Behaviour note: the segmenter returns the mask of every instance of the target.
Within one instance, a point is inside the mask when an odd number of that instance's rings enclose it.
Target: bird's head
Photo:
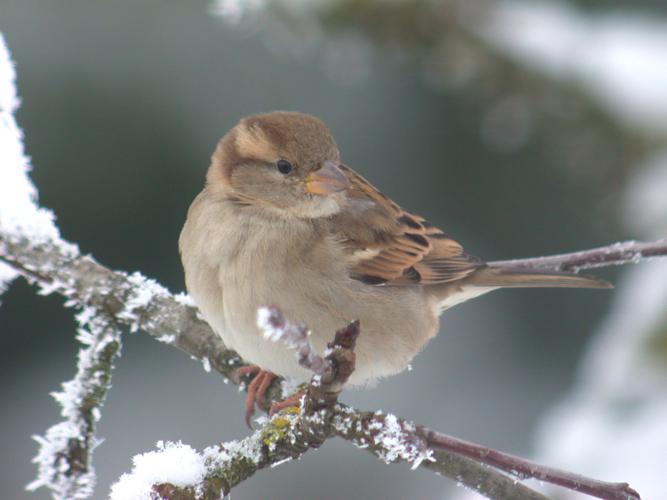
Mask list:
[[[273,112],[243,118],[233,129],[222,138],[213,156],[207,179],[210,188],[223,190],[241,203],[278,214],[303,218],[315,218],[333,215],[339,211],[350,181],[339,167],[339,152],[333,137],[324,123],[313,116],[295,112]]]

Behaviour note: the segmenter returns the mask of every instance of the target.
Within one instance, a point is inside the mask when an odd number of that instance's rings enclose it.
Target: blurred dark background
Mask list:
[[[578,91],[517,72],[507,61],[490,60],[474,82],[450,85],[423,76],[435,42],[427,36],[412,40],[367,29],[367,16],[390,16],[382,12],[348,16],[346,2],[323,17],[323,26],[356,42],[336,57],[335,46],[321,41],[286,48],[300,34],[283,23],[231,23],[212,14],[210,1],[111,2],[0,0],[0,27],[16,63],[22,105],[18,114],[42,204],[56,212],[63,235],[113,269],[139,270],[177,292],[184,288],[176,241],[189,203],[202,187],[209,157],[218,139],[244,115],[278,109],[303,111],[319,116],[332,128],[345,160],[402,205],[425,216],[462,241],[469,252],[489,260],[538,255],[590,247],[634,236],[618,222],[617,205],[627,170],[642,153],[642,141],[623,130]],[[517,454],[530,454],[531,434],[542,412],[572,384],[575,366],[591,332],[608,310],[610,291],[502,291],[456,308],[443,316],[441,333],[413,363],[414,370],[382,382],[374,389],[345,393],[343,399],[362,408],[391,411],[444,432]],[[120,474],[130,470],[132,455],[153,449],[157,440],[181,440],[198,448],[245,435],[241,394],[182,354],[139,333],[127,334],[98,433],[105,440],[93,458],[99,475],[97,498],[104,498]],[[33,478],[36,445],[30,438],[58,420],[58,408],[48,394],[74,374],[75,323],[59,297],[42,297],[21,280],[4,296],[0,315],[0,398],[2,405],[0,444],[6,455],[0,476],[4,498],[47,498],[45,491],[27,494],[22,488]],[[312,498],[433,498],[446,493],[446,480],[402,465],[388,466],[342,442],[331,442],[302,460],[260,473],[234,491],[233,498],[297,498],[306,490]],[[648,8],[662,9],[661,3],[640,2]],[[507,104],[493,115],[493,101]],[[597,273],[613,281],[614,270]]]

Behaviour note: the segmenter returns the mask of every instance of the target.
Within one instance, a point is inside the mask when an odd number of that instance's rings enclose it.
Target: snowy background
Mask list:
[[[80,1],[45,3],[34,0],[0,0],[0,27],[15,62],[21,106],[15,116],[23,133],[41,203],[55,212],[62,234],[109,266],[130,271],[138,269],[178,292],[184,287],[175,243],[188,205],[201,186],[209,156],[218,138],[244,114],[274,109],[294,109],[317,114],[331,126],[346,160],[399,202],[453,233],[473,255],[494,259],[555,253],[631,238],[650,239],[667,235],[667,17],[660,2],[636,1],[631,12],[589,2],[443,2],[443,12],[430,12],[429,2],[369,2],[322,1],[118,2],[96,5]],[[361,408],[388,410],[447,433],[603,479],[628,481],[647,498],[663,498],[667,454],[667,264],[654,262],[599,274],[618,283],[617,291],[510,291],[496,293],[446,313],[440,334],[413,363],[414,369],[368,390],[346,393],[343,399]],[[215,442],[245,436],[241,394],[180,353],[139,334],[128,335],[98,431],[105,441],[96,451],[97,498],[106,498],[111,484],[131,468],[133,455],[153,449],[157,440],[179,440],[201,449]],[[41,297],[20,280],[3,296],[0,310],[1,446],[10,452],[0,475],[6,498],[47,498],[45,491],[27,494],[23,487],[33,479],[36,444],[29,438],[58,421],[58,408],[48,394],[74,375],[76,322],[57,297]],[[261,473],[235,490],[233,498],[434,498],[451,496],[451,484],[429,473],[385,464],[334,440],[305,459]],[[11,223],[9,196],[8,172],[0,170],[0,212],[3,224]],[[1,66],[0,111],[7,114],[18,104]],[[3,136],[1,158],[24,158]]]

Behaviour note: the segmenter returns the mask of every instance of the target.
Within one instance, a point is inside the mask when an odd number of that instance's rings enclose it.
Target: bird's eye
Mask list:
[[[289,174],[293,169],[293,168],[292,164],[288,161],[283,159],[281,159],[277,161],[276,165],[279,172],[285,175]]]

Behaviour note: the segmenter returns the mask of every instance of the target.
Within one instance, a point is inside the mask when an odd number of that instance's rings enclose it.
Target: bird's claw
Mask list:
[[[265,404],[266,398],[266,393],[271,384],[276,377],[273,373],[262,369],[255,365],[248,365],[237,369],[235,375],[239,379],[244,376],[254,374],[256,374],[247,387],[247,394],[245,402],[245,421],[248,427],[252,429],[251,419],[255,411],[255,406],[261,407]]]

